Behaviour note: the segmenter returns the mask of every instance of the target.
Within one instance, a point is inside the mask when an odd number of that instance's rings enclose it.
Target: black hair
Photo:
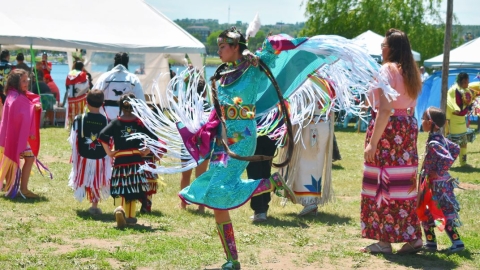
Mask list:
[[[131,108],[131,106],[129,102],[130,99],[134,99],[137,97],[132,93],[126,93],[128,94],[124,94],[120,97],[119,104],[119,115],[123,114],[122,113],[122,108]]]
[[[16,57],[16,60],[19,61],[24,61],[24,54],[22,53],[18,53]]]
[[[129,57],[128,53],[124,52],[118,52],[120,53],[116,53],[114,59],[114,66],[121,64],[126,68],[128,69]]]
[[[74,67],[75,70],[82,71],[84,66],[83,62],[79,61],[76,61]]]
[[[198,81],[197,88],[197,92],[199,95],[203,95],[201,94],[204,93],[205,87],[205,80],[201,78]]]
[[[468,79],[469,79],[469,75],[468,74],[464,72],[460,72],[457,76],[456,81],[457,84],[460,84],[463,80]]]
[[[240,35],[240,38],[238,39],[239,51],[241,53],[245,50],[247,49],[246,40],[244,36],[241,32],[242,31],[238,30],[235,26],[230,27],[232,28],[223,31],[218,37],[221,38],[231,38],[229,37],[228,37],[228,33],[232,32]],[[229,43],[230,46],[237,45],[235,44],[231,44]]]
[[[3,50],[2,50],[0,55],[0,59],[5,59],[10,55],[9,50],[5,49]]]
[[[441,128],[445,125],[446,121],[446,116],[444,112],[440,109],[436,107],[431,106],[424,112],[423,117],[424,121],[428,120],[432,121],[433,125],[431,125],[431,130],[428,132],[432,132],[435,131],[435,126],[440,129]]]
[[[86,98],[87,103],[91,106],[95,108],[99,108],[103,105],[104,101],[104,92],[100,90],[96,89],[89,91],[88,92]]]

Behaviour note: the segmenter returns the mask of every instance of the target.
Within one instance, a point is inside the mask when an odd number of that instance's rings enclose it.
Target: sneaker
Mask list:
[[[90,207],[88,210],[88,212],[92,215],[101,215],[102,213],[101,209],[100,208],[96,208]]]
[[[136,225],[137,221],[137,218],[126,218],[126,224],[129,225]]]
[[[300,213],[299,212],[298,216],[303,216],[307,215],[312,214],[316,215],[318,211],[318,205],[314,204],[310,204],[305,206],[304,207]]]
[[[125,213],[122,206],[120,206],[116,208],[114,212],[115,218],[117,224],[117,228],[124,228],[126,225]]]
[[[450,253],[454,253],[462,251],[466,248],[465,247],[463,243],[458,243],[460,244],[455,244],[450,247],[447,251]]]
[[[258,213],[260,214],[255,214],[250,217],[251,220],[252,218],[252,222],[263,222],[267,220],[267,213]]]
[[[240,263],[238,261],[234,260],[230,260],[223,264],[221,268],[223,270],[236,270],[241,269]]]

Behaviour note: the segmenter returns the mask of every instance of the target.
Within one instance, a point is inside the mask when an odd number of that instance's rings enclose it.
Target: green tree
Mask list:
[[[207,43],[205,44],[206,46],[208,56],[209,55],[215,55],[218,47],[217,42],[217,37],[221,34],[223,30],[216,30],[218,31],[211,32],[211,33],[207,38]]]
[[[352,38],[368,30],[375,32],[382,35],[390,28],[396,28],[406,32],[409,37],[413,49],[421,53],[423,59],[427,59],[443,52],[443,43],[445,26],[440,16],[440,5],[443,0],[385,0],[381,1],[375,0],[307,0],[306,5],[306,16],[309,18],[301,31],[300,35],[309,36],[321,34],[333,34],[343,36],[347,38]],[[456,46],[458,42],[458,37],[454,34],[452,37],[452,47]]]

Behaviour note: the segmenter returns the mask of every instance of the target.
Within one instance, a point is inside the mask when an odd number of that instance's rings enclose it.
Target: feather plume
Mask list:
[[[249,25],[246,32],[246,37],[247,41],[250,37],[255,37],[256,34],[259,30],[261,26],[261,23],[259,18],[258,13],[257,13],[254,18],[252,22]]]

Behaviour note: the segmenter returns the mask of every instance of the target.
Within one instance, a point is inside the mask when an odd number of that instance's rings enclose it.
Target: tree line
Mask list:
[[[306,0],[303,5],[307,19],[305,23],[264,25],[254,38],[249,41],[249,48],[252,52],[260,48],[266,36],[270,34],[284,33],[294,37],[301,36],[312,36],[321,34],[328,35],[339,35],[349,39],[369,30],[382,35],[390,28],[397,28],[407,33],[413,49],[421,53],[422,61],[443,53],[445,22],[441,19],[440,8],[441,0],[385,0],[381,1],[375,0]],[[211,32],[204,43],[209,55],[216,55],[217,47],[216,38],[223,30],[233,25],[245,32],[249,23],[238,22],[231,24],[219,24],[217,20],[205,20],[201,25],[209,27]],[[480,36],[480,26],[461,26],[455,14],[453,20],[452,49],[467,41]],[[198,20],[186,19],[174,21],[185,29],[196,24]]]

